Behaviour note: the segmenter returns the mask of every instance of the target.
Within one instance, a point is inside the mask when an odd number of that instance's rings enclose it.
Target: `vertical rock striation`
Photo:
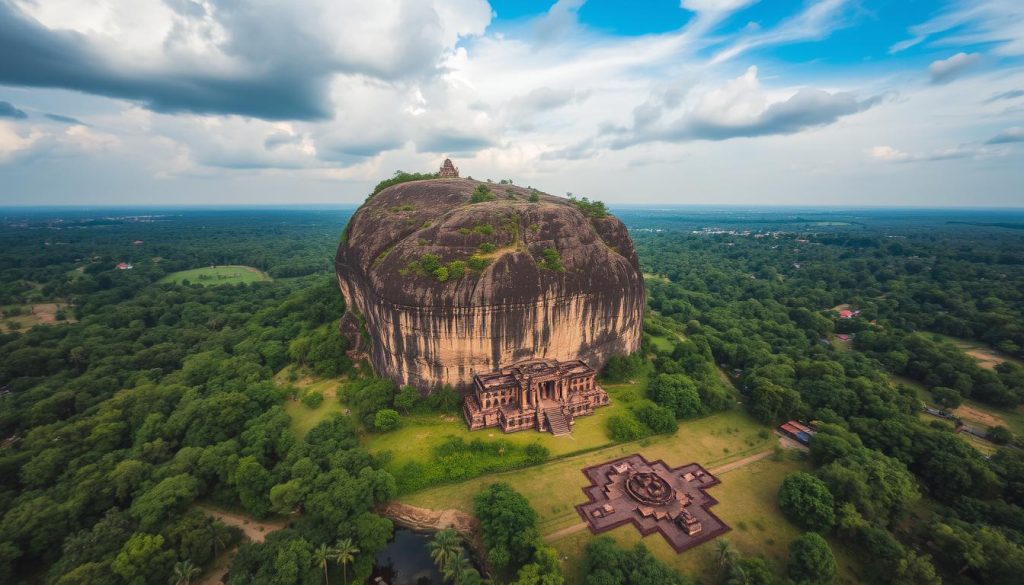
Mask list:
[[[494,200],[471,204],[478,181],[454,178],[407,182],[385,189],[366,202],[352,217],[336,256],[337,277],[349,309],[347,329],[351,332],[353,320],[361,323],[369,337],[368,354],[377,373],[426,390],[446,383],[461,388],[469,384],[474,374],[490,372],[504,365],[529,358],[582,359],[598,370],[611,355],[630,353],[639,348],[645,297],[637,256],[625,226],[614,217],[588,218],[569,200],[541,194],[538,201],[530,202],[531,192],[521,187],[487,184]],[[475,258],[488,262],[482,269],[467,269],[462,277],[446,279],[422,270],[424,255],[459,271],[449,263]],[[545,260],[545,250],[556,250],[554,261]]]

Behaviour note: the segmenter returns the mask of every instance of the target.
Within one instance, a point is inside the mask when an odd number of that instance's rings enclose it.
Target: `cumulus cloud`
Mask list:
[[[28,132],[19,132],[18,128],[13,124],[4,121],[0,121],[0,164],[5,164],[10,162],[18,155],[29,151],[44,135],[40,130],[34,129]]]
[[[830,92],[815,88],[800,88],[785,100],[770,101],[760,84],[757,67],[750,67],[742,77],[731,80],[722,87],[709,90],[695,96],[689,96],[676,108],[672,107],[680,99],[672,93],[665,94],[656,101],[643,104],[634,111],[634,127],[611,129],[609,133],[621,135],[612,142],[613,148],[623,148],[644,142],[683,142],[695,140],[727,140],[732,138],[792,134],[807,129],[831,124],[843,117],[867,110],[881,101],[880,97],[861,99],[849,92]],[[681,113],[666,121],[674,113],[674,109],[682,109]]]
[[[988,144],[1007,144],[1024,142],[1024,127],[1011,127],[1001,132],[986,142]]]
[[[23,119],[27,118],[27,114],[23,111],[17,108],[10,103],[5,101],[0,101],[0,118],[4,118]]]
[[[577,12],[587,0],[558,0],[544,16],[536,20],[534,24],[535,32],[538,41],[545,43],[560,40],[577,26]]]
[[[483,0],[460,0],[455,7],[446,2],[440,11],[432,3],[413,0],[382,0],[373,3],[318,0],[299,4],[163,2],[159,0],[111,0],[102,10],[82,0],[55,5],[25,1],[0,3],[0,55],[0,84],[64,88],[140,102],[154,111],[241,115],[272,120],[330,118],[335,114],[327,97],[332,77],[341,72],[395,82],[440,74],[439,65],[461,37],[482,33],[490,19],[490,9]]]
[[[968,53],[960,52],[944,60],[937,60],[931,63],[928,69],[931,82],[937,84],[947,83],[960,76],[965,72],[980,63],[981,59],[981,55],[977,53]]]

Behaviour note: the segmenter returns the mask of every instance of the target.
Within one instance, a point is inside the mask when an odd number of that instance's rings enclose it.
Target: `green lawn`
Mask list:
[[[428,461],[432,449],[450,436],[460,437],[468,441],[475,439],[491,440],[502,439],[524,446],[531,443],[538,443],[548,448],[552,456],[560,456],[612,444],[606,430],[607,418],[624,409],[626,405],[640,395],[642,381],[634,384],[603,385],[611,398],[611,404],[597,409],[593,415],[576,418],[571,435],[556,437],[548,433],[528,431],[507,434],[496,428],[470,432],[460,413],[455,415],[427,414],[414,414],[403,416],[403,424],[399,429],[386,433],[367,433],[363,442],[372,453],[390,451],[392,457],[387,468],[395,471],[411,460]]]
[[[711,510],[730,526],[732,530],[721,537],[730,540],[743,555],[764,557],[779,575],[784,575],[789,543],[802,533],[783,516],[777,504],[777,492],[785,475],[808,468],[805,463],[790,460],[776,461],[769,457],[721,475],[722,484],[708,490],[720,503]],[[658,558],[680,572],[708,583],[716,582],[713,566],[714,540],[678,555],[658,533],[644,538],[630,525],[624,525],[604,534],[613,537],[621,547],[631,547],[640,541]],[[582,552],[585,546],[594,537],[587,529],[551,543],[567,560],[563,562],[563,569],[570,584],[583,582]],[[829,539],[837,560],[843,580],[857,582],[854,563],[845,549],[834,539]]]
[[[655,349],[665,352],[673,351],[675,342],[667,337],[661,336],[650,336],[651,342]]]
[[[759,424],[742,411],[736,410],[713,415],[697,420],[682,423],[678,432],[670,436],[658,436],[630,443],[614,444],[597,450],[553,460],[541,465],[509,472],[489,475],[459,483],[434,487],[401,497],[402,501],[423,507],[440,509],[455,508],[471,513],[473,496],[485,485],[499,480],[508,482],[528,498],[540,516],[541,531],[546,534],[581,521],[572,506],[582,502],[582,489],[587,483],[581,468],[638,451],[651,460],[660,458],[673,465],[680,465],[695,461],[709,468],[767,450],[774,444],[774,436],[766,432],[767,428]],[[556,437],[529,431],[503,437],[530,435],[568,441],[568,437]]]
[[[433,509],[457,509],[472,513],[472,498],[485,486],[496,481],[506,481],[527,498],[539,516],[539,527],[542,535],[549,535],[583,522],[573,506],[585,501],[582,490],[588,483],[581,470],[586,466],[637,452],[650,460],[661,459],[674,466],[696,461],[710,469],[769,450],[776,444],[777,439],[741,409],[682,423],[676,435],[655,437],[631,443],[613,445],[586,453],[568,456],[541,465],[514,471],[488,475],[459,483],[434,487],[401,497],[402,502]],[[777,461],[769,457],[725,473],[721,477],[723,483],[709,491],[720,503],[712,509],[734,529],[726,535],[743,553],[764,555],[781,572],[788,545],[800,532],[781,515],[777,505],[777,489],[786,474],[806,467],[805,463],[788,459]],[[706,543],[679,556],[658,534],[642,539],[657,557],[687,574],[708,577],[706,558],[712,546]],[[563,567],[570,583],[580,583],[583,548],[593,537],[585,528],[551,542],[566,559]],[[606,533],[625,546],[630,546],[642,538],[630,525]],[[850,562],[842,549],[836,549],[844,578],[855,582]]]
[[[343,378],[327,379],[318,379],[307,377],[299,377],[294,383],[287,380],[290,369],[286,368],[275,376],[275,381],[280,385],[290,385],[299,390],[298,395],[300,399],[304,392],[313,391],[320,391],[324,396],[324,400],[315,410],[306,406],[299,400],[287,399],[284,403],[283,407],[291,419],[293,429],[297,437],[301,438],[320,422],[335,413],[343,413],[347,408],[337,400],[337,388],[343,382]]]
[[[230,284],[239,284],[272,280],[269,275],[255,268],[238,265],[220,266],[207,267],[175,272],[165,276],[158,282],[181,284],[186,280],[193,284],[199,284],[207,286]]]

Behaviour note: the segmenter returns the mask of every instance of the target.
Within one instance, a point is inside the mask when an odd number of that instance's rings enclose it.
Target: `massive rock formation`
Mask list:
[[[402,183],[380,191],[357,210],[346,229],[336,256],[337,277],[348,306],[347,331],[356,320],[370,341],[363,344],[377,373],[427,390],[448,382],[460,389],[471,383],[472,377],[527,358],[582,359],[600,369],[611,355],[631,353],[639,348],[645,297],[637,256],[625,226],[614,217],[588,218],[571,201],[514,186],[486,184],[495,199],[471,204],[472,193],[482,183],[469,179],[447,178]],[[482,269],[467,268],[463,277],[451,278],[423,270],[436,258],[457,276],[462,262],[473,257],[488,261]]]

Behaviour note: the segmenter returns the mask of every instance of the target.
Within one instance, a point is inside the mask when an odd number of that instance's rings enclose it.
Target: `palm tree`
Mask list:
[[[338,541],[333,551],[333,559],[342,567],[343,582],[347,585],[347,564],[353,562],[355,557],[360,551],[353,543],[351,538],[346,538]]]
[[[457,531],[451,528],[447,528],[436,533],[431,541],[429,545],[431,556],[438,568],[444,573],[448,565],[457,555],[461,554],[462,550],[461,539]]]
[[[716,545],[715,550],[715,563],[719,571],[723,571],[730,567],[734,562],[737,553],[731,542],[726,539],[720,538],[715,541]]]
[[[170,585],[189,585],[195,577],[201,573],[201,569],[192,563],[191,560],[186,559],[175,563],[172,574],[168,581]]]
[[[470,570],[474,570],[471,562],[464,554],[460,546],[454,557],[452,557],[442,571],[444,578],[456,585],[461,585],[464,577]]]
[[[329,585],[329,580],[327,570],[329,561],[333,555],[333,551],[325,544],[321,544],[314,552],[314,559],[316,563],[321,566],[324,574],[325,582]]]

